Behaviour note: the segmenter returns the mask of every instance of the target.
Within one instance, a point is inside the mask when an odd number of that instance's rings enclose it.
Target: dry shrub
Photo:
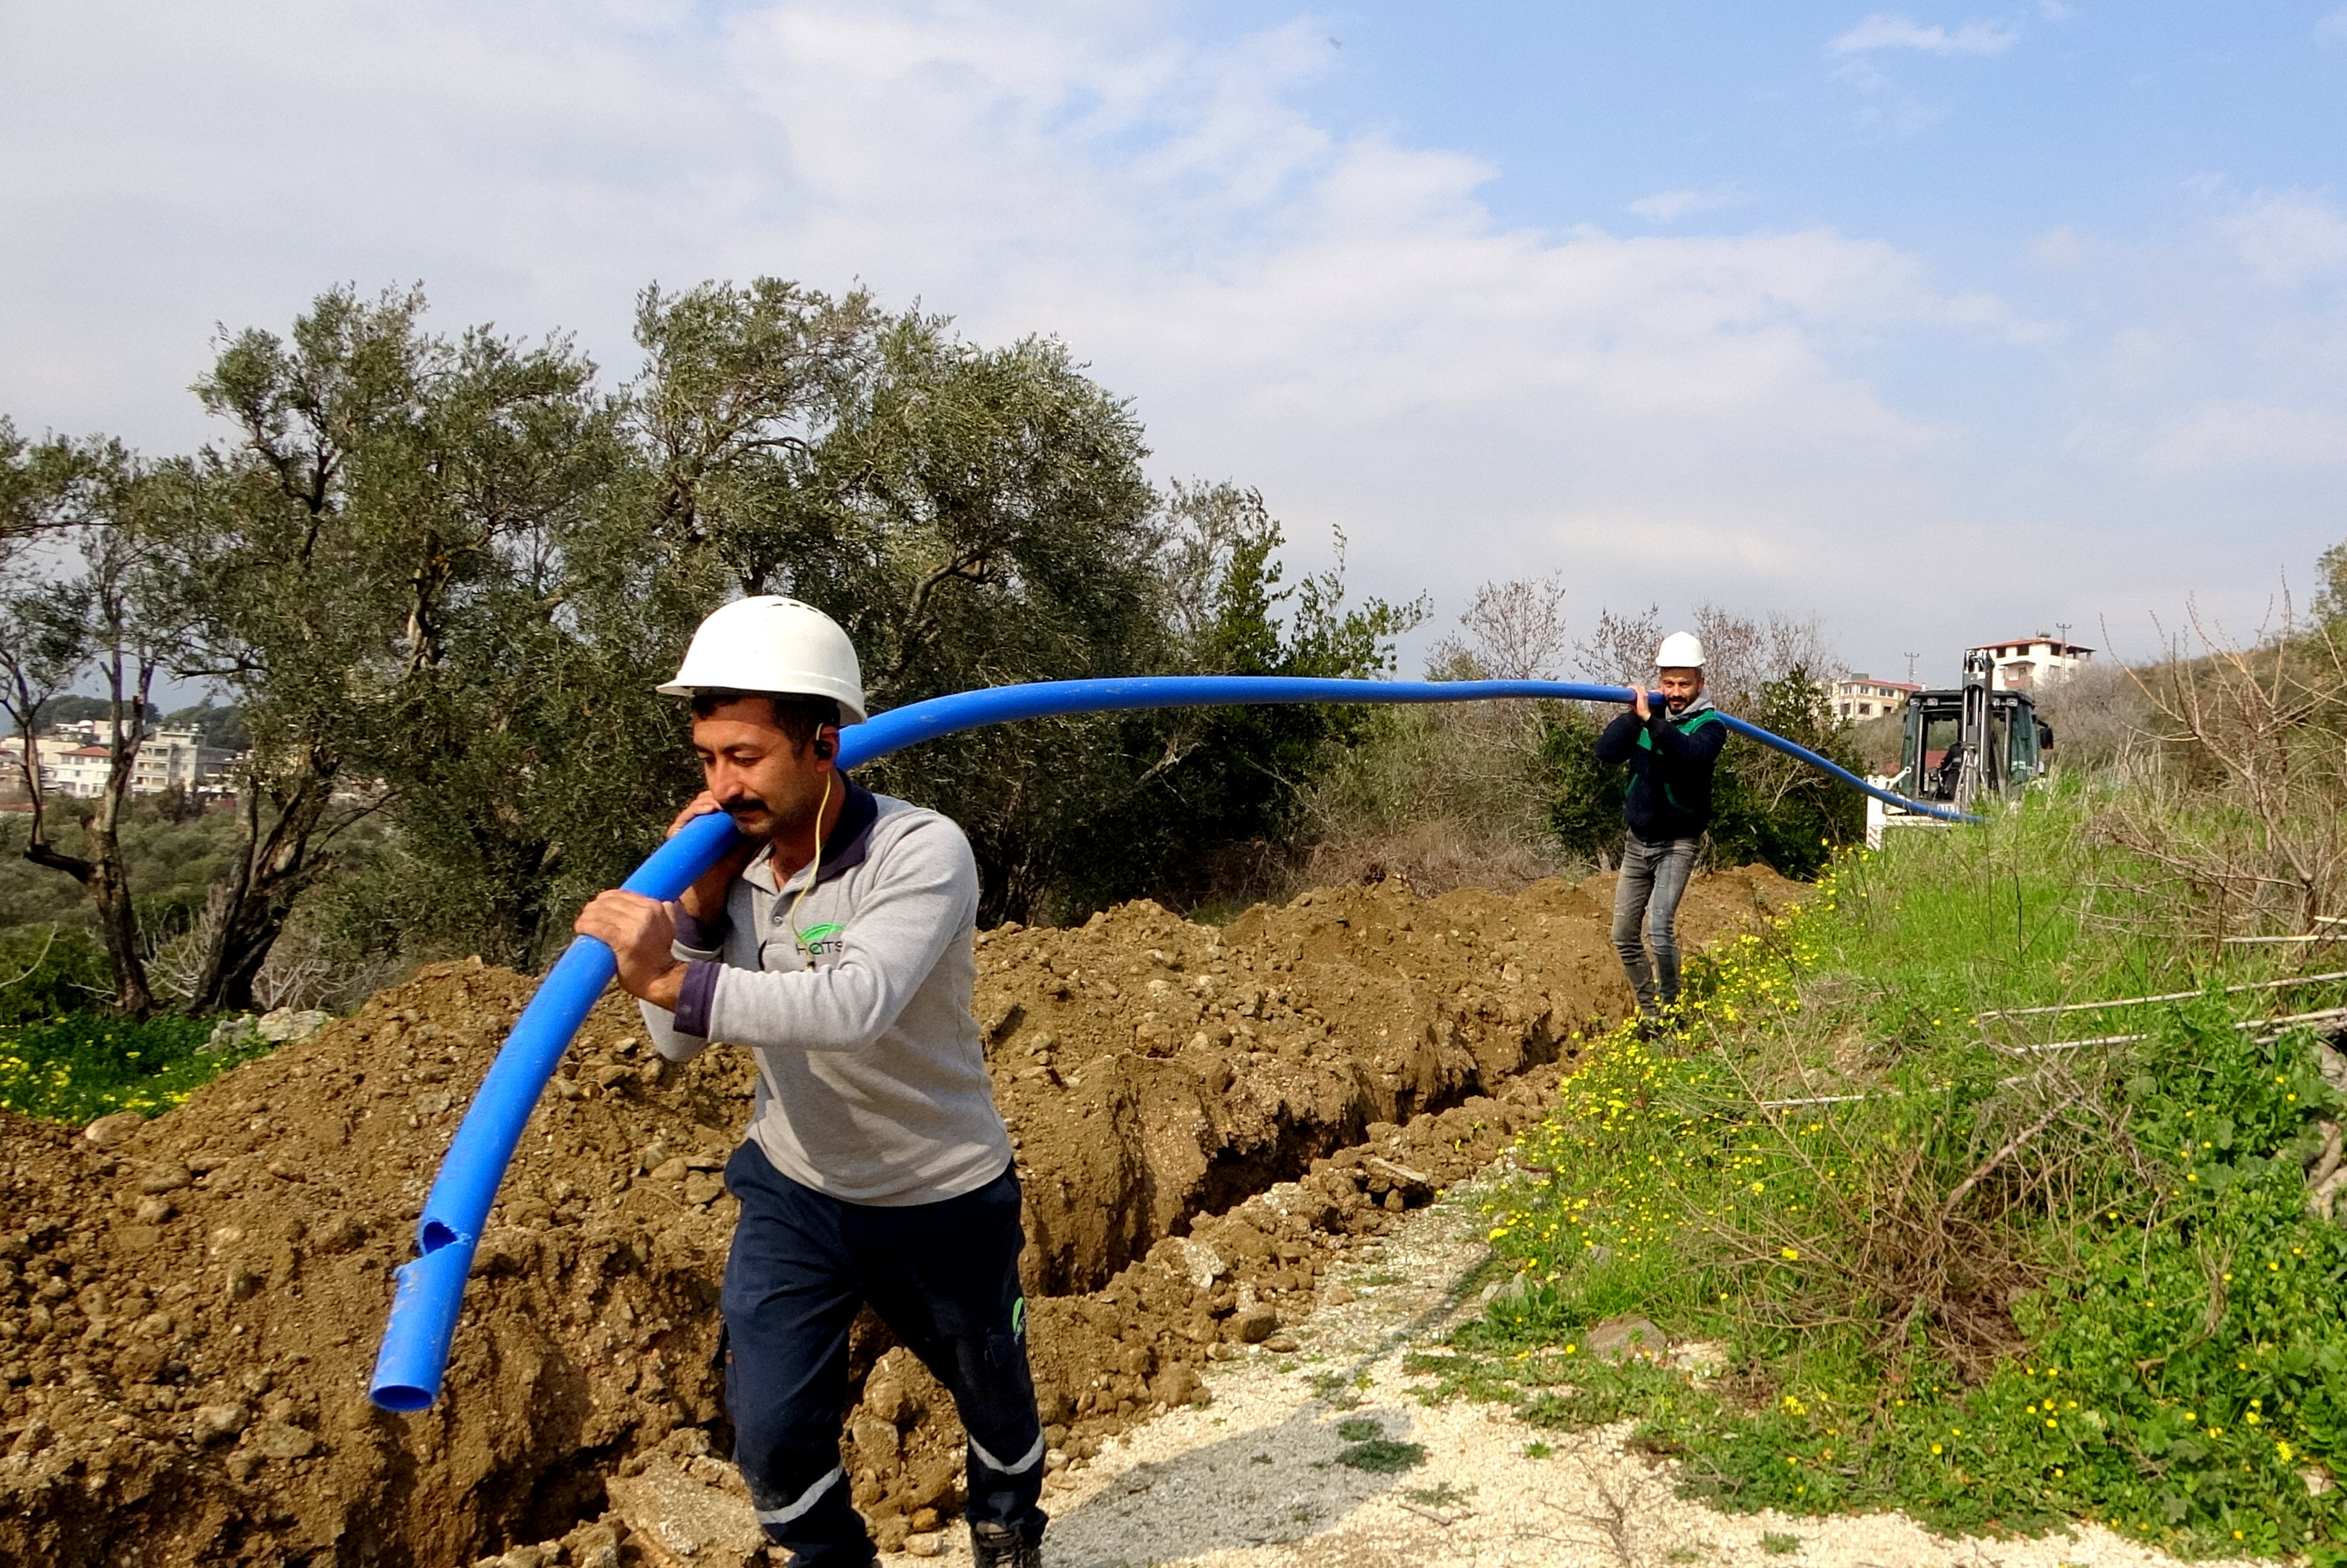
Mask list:
[[[1550,786],[1541,761],[1541,703],[1502,701],[1386,710],[1378,715],[1370,741],[1351,750],[1311,793],[1316,840],[1297,868],[1305,885],[1375,882],[1394,876],[1428,896],[1471,885],[1510,893],[1565,868],[1546,822]],[[1568,647],[1562,579],[1552,578],[1484,584],[1460,619],[1460,630],[1439,642],[1430,656],[1428,676],[1435,681],[1556,680]]]
[[[1566,868],[1546,827],[1547,791],[1540,775],[1537,716],[1531,703],[1478,703],[1389,710],[1378,717],[1371,740],[1348,753],[1309,794],[1315,841],[1295,870],[1299,886],[1398,879],[1430,896],[1469,885],[1510,893]]]
[[[1739,715],[1758,709],[1767,685],[1799,669],[1815,675],[1836,668],[1840,661],[1819,621],[1772,613],[1761,620],[1743,616],[1714,603],[1698,606],[1687,624],[1705,647],[1706,695],[1721,709]],[[1657,606],[1632,615],[1602,610],[1589,636],[1574,643],[1575,661],[1583,676],[1593,681],[1629,684],[1654,681],[1655,654],[1665,630]]]
[[[338,949],[325,939],[306,910],[300,910],[274,944],[253,982],[253,1005],[265,1011],[283,1008],[347,1010],[400,979],[416,965],[387,947],[362,954]],[[201,979],[218,908],[210,905],[192,927],[155,945],[148,957],[148,968],[158,997],[183,1007],[193,999]]]
[[[1307,886],[1379,883],[1395,878],[1428,897],[1470,886],[1508,895],[1569,868],[1535,842],[1512,842],[1447,816],[1408,822],[1395,831],[1384,833],[1350,832],[1317,844],[1306,858],[1297,881]]]
[[[1901,769],[1905,717],[1902,709],[1880,717],[1852,722],[1848,730],[1854,751],[1864,761],[1868,774],[1880,777],[1893,775]]]
[[[2055,765],[2067,771],[2106,774],[2129,772],[2140,764],[2154,733],[2154,711],[2137,671],[2116,664],[2082,667],[2039,688],[2034,694],[2038,715],[2055,731]]]
[[[2152,869],[2138,878],[2137,907],[2155,912],[2162,926],[2211,940],[2227,936],[2316,934],[2347,905],[2347,654],[2331,623],[2303,633],[2288,625],[2248,648],[2239,646],[2194,614],[2190,639],[2176,639],[2165,661],[2132,674],[2148,715],[2149,742],[2128,769],[2130,787],[2115,791],[2096,825],[2111,841],[2134,851]]]
[[[1763,1110],[1750,1135],[1775,1184],[1788,1181],[1803,1200],[1709,1212],[1699,1220],[1720,1266],[1771,1276],[1776,1286],[1746,1294],[1774,1328],[1799,1333],[1840,1329],[1860,1333],[1870,1354],[1892,1358],[1919,1339],[1968,1382],[1977,1381],[2024,1343],[2012,1309],[2021,1295],[2041,1284],[2060,1246],[2048,1247],[2048,1220],[2075,1212],[2108,1184],[2115,1152],[2125,1165],[2140,1168],[2108,1058],[2101,1069],[2056,1057],[1980,1092],[1922,1091],[1880,1097],[1862,1106],[1799,1103]],[[1747,1107],[1785,1092],[1763,1086],[1727,1062]],[[1823,1263],[1788,1277],[1780,1261],[1794,1255]]]

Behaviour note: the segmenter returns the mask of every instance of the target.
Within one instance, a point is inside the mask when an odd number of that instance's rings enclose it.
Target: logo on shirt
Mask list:
[[[809,959],[835,956],[839,951],[845,928],[841,923],[830,922],[813,926],[796,934],[796,946]]]

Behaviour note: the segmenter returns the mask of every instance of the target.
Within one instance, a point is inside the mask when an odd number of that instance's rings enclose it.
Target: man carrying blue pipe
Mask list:
[[[1655,657],[1664,707],[1656,712],[1643,683],[1635,687],[1633,709],[1614,718],[1599,735],[1595,750],[1602,762],[1628,764],[1624,804],[1627,833],[1615,894],[1612,937],[1635,993],[1641,1023],[1649,1026],[1677,997],[1680,981],[1679,952],[1675,929],[1676,914],[1711,817],[1713,770],[1728,732],[1705,692],[1705,652],[1697,637],[1676,631],[1664,640]]]
[[[859,663],[845,630],[809,605],[767,596],[725,605],[702,622],[668,692],[692,699],[693,743],[708,785],[676,821],[724,810],[742,841],[673,905],[616,889],[597,896],[576,928],[607,943],[661,1054],[683,1061],[715,1040],[752,1050],[759,1081],[746,1135],[724,1173],[741,1208],[721,1295],[735,1456],[765,1532],[804,1568],[866,1568],[876,1553],[853,1502],[839,1455],[851,1320],[866,1303],[952,1394],[968,1435],[968,1520],[980,1568],[1038,1568],[1046,1514],[1038,1507],[1045,1451],[1024,1339],[1020,1190],[972,1010],[978,872],[965,835],[945,816],[868,792],[835,767],[839,725],[866,719]]]

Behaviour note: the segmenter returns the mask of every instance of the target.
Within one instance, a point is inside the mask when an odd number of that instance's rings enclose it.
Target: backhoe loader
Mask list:
[[[2055,742],[2053,729],[2036,715],[2034,698],[2027,692],[1993,689],[1991,659],[1983,650],[1967,653],[1961,688],[1922,691],[1910,695],[1904,717],[1901,771],[1879,784],[1922,801],[1945,804],[1970,814],[1987,801],[2007,799],[2046,773]],[[1867,842],[1878,846],[1884,827],[1938,824],[1941,820],[1870,799]]]

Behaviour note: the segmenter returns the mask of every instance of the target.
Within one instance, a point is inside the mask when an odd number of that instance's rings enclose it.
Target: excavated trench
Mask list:
[[[751,1072],[739,1053],[713,1051],[681,1071],[653,1058],[630,1005],[599,1006],[526,1136],[483,1245],[440,1405],[404,1418],[374,1409],[364,1392],[395,1269],[447,1138],[532,982],[472,961],[430,968],[311,1040],[239,1068],[156,1122],[79,1132],[0,1114],[8,1218],[0,1221],[0,1563],[460,1565],[519,1546],[508,1563],[672,1562],[607,1512],[607,1484],[659,1462],[727,1485],[714,1305],[732,1214],[718,1173],[747,1110]],[[1628,1003],[1606,936],[1606,883],[1421,898],[1398,884],[1305,895],[1215,929],[1133,904],[1071,929],[982,932],[978,1008],[1027,1191],[1031,1349],[1057,1464],[1082,1462],[1102,1437],[1198,1392],[1197,1366],[1303,1317],[1342,1252],[1491,1159],[1542,1111],[1573,1040]],[[858,1328],[847,1452],[856,1501],[891,1547],[955,1505],[961,1437],[942,1392],[869,1321]],[[1795,890],[1763,869],[1706,877],[1689,890],[1682,928],[1696,943],[1743,927]]]

